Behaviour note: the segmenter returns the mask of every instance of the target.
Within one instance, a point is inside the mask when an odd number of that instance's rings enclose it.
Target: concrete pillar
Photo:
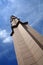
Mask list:
[[[16,54],[17,57],[18,65],[43,65],[43,36],[42,36],[38,33],[31,27],[27,24],[21,22],[17,17],[13,16],[11,18],[11,27],[13,32],[12,35],[13,40]],[[18,24],[18,22],[19,22],[19,23]]]

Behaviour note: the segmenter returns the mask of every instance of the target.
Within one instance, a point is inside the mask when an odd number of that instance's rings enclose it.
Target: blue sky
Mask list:
[[[11,31],[10,24],[10,16],[13,15],[14,15],[21,19],[21,21],[26,22],[24,21],[28,21],[29,25],[31,26],[38,32],[42,35],[43,35],[43,0],[0,0],[0,65],[15,65],[13,64],[17,65],[16,56],[14,50],[13,42],[11,37],[10,36]],[[6,61],[6,62],[5,63],[5,61]]]

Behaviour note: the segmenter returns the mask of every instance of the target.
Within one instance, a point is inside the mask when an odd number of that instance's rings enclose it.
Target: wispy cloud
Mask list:
[[[7,0],[7,1],[7,5],[5,5],[6,6],[2,9],[1,13],[2,12],[1,14],[5,16],[3,16],[6,21],[8,20],[11,14],[13,14],[19,17],[23,20],[28,20],[31,25],[36,19],[40,18],[41,15],[42,17],[41,11],[42,11],[42,7],[43,5],[40,0],[36,1],[38,0],[28,0],[30,1],[26,0],[28,1],[22,0],[17,0],[19,1],[13,0]],[[4,4],[6,1],[4,0],[3,0],[4,2],[3,4],[4,6]],[[5,15],[5,13],[6,13],[6,14]],[[3,7],[3,6],[2,6],[2,7]],[[42,13],[43,13],[43,12],[42,12]]]
[[[0,29],[0,40],[1,38],[3,43],[8,43],[12,42],[12,38],[10,37],[9,32],[8,32],[5,30]]]

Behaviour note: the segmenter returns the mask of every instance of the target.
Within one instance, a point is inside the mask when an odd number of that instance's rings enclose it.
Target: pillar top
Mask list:
[[[12,19],[15,18],[13,19],[18,18],[16,16],[12,15],[11,15],[11,19]]]
[[[11,15],[10,19],[10,23],[11,22],[15,19],[21,20],[20,19],[13,15]]]

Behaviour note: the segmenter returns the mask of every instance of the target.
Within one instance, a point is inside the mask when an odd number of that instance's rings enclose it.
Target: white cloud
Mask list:
[[[8,43],[12,41],[12,38],[10,37],[8,37],[4,39],[3,42],[4,43]]]
[[[1,30],[0,28],[0,39],[4,40],[1,42],[5,43],[9,43],[12,42],[12,38],[10,37],[9,32],[5,31],[7,30]]]
[[[8,34],[6,30],[0,30],[0,38],[6,38]]]

